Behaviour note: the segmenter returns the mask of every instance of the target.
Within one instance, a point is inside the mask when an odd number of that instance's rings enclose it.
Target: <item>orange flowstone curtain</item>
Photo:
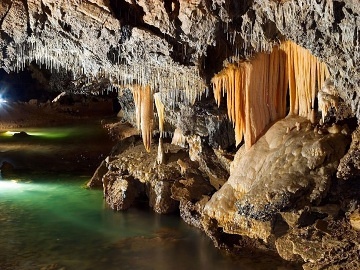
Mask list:
[[[316,89],[321,88],[325,80],[329,75],[325,64],[321,62],[307,50],[290,41],[285,41],[279,46],[275,46],[270,54],[264,53],[257,54],[255,58],[250,61],[247,61],[229,64],[219,73],[212,78],[213,89],[216,102],[219,106],[223,95],[227,92],[227,107],[229,119],[234,123],[236,145],[240,144],[244,136],[246,149],[250,148],[262,134],[265,128],[272,122],[285,117],[286,113],[286,99],[287,91],[289,88],[290,104],[290,110],[289,114],[294,114],[309,118],[311,117],[316,95]]]

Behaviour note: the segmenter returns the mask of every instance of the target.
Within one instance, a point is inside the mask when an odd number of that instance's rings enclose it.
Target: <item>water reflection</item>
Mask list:
[[[55,270],[64,267],[68,269],[217,269],[281,269],[281,264],[276,264],[272,261],[270,267],[266,261],[266,256],[260,261],[252,259],[228,257],[214,248],[211,242],[199,231],[188,226],[176,216],[161,216],[144,209],[134,209],[121,213],[116,213],[105,207],[102,202],[102,193],[98,191],[89,191],[81,187],[82,179],[68,179],[52,182],[49,175],[48,182],[43,179],[32,179],[27,182],[0,181],[0,269],[6,269],[4,265],[11,265],[15,269],[38,269],[55,265]]]
[[[45,138],[32,141],[20,141],[18,145],[4,139],[9,152],[2,152],[0,158],[11,157],[16,164],[21,164],[22,159],[31,158],[28,164],[32,170],[5,176],[0,181],[0,270],[47,269],[79,270],[92,269],[250,269],[292,269],[268,256],[254,257],[232,257],[217,250],[206,236],[196,229],[189,227],[178,216],[160,216],[146,209],[131,209],[125,212],[113,212],[104,205],[101,191],[83,189],[84,183],[90,178],[89,173],[82,177],[84,163],[79,163],[77,171],[61,171],[67,161],[59,158],[60,154],[74,155],[83,150],[93,148],[88,142],[96,136],[96,131],[80,132],[75,130],[72,135],[51,139]],[[93,154],[99,155],[104,148],[93,149]],[[107,140],[99,135],[97,140]],[[56,166],[56,170],[49,169],[51,165]],[[44,158],[38,153],[44,151]],[[59,146],[56,142],[62,142]]]
[[[17,171],[37,171],[77,172],[92,173],[104,157],[105,155],[109,153],[113,144],[114,144],[107,135],[105,130],[101,129],[99,122],[95,121],[91,123],[82,123],[75,126],[52,127],[46,128],[27,128],[20,130],[10,130],[0,132],[0,166],[3,162],[7,162],[13,165]],[[24,131],[28,136],[14,136],[14,134],[19,134]]]

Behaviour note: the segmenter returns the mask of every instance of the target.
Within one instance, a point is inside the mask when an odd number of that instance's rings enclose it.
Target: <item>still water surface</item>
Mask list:
[[[110,150],[110,144],[97,125],[85,126],[56,128],[56,132],[65,136],[42,137],[18,139],[2,134],[0,160],[10,160],[22,170],[3,177],[0,181],[0,270],[17,269],[63,269],[71,270],[98,269],[261,269],[291,269],[282,263],[265,256],[253,257],[244,256],[240,257],[231,256],[217,250],[209,239],[200,231],[187,225],[177,216],[162,216],[154,213],[147,209],[134,208],[122,213],[112,211],[104,205],[101,191],[84,189],[84,184],[90,177],[93,167],[89,168],[87,161],[103,157]],[[72,163],[76,162],[80,151],[83,157],[75,167],[66,158],[74,157]],[[50,129],[36,129],[40,133],[55,132]]]

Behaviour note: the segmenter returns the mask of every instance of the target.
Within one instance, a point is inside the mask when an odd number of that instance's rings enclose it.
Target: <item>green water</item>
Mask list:
[[[10,159],[19,170],[0,179],[0,270],[27,269],[72,269],[76,270],[91,269],[240,269],[291,269],[282,263],[265,256],[230,256],[216,249],[210,240],[200,231],[187,225],[177,216],[163,216],[155,214],[148,209],[131,209],[125,212],[114,212],[104,205],[101,191],[84,189],[84,183],[89,179],[91,170],[86,162],[103,157],[111,146],[104,135],[95,124],[91,129],[87,127],[59,128],[59,134],[67,134],[66,136],[40,137],[13,140],[6,136],[0,139],[1,145],[0,161]],[[70,165],[67,158],[78,155],[80,150],[85,160],[72,165],[70,170],[62,170]],[[35,131],[45,133],[52,130],[43,129]]]

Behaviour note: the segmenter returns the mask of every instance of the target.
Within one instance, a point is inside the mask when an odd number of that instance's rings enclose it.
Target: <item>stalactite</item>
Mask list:
[[[142,137],[145,148],[147,152],[150,152],[151,146],[153,126],[153,114],[154,116],[153,107],[153,103],[152,94],[150,86],[141,87],[137,85],[132,88],[136,111],[136,120],[138,129],[141,130]]]
[[[134,85],[132,88],[132,92],[135,105],[135,112],[137,127],[138,130],[141,130],[141,100],[142,90],[140,86],[138,85]]]
[[[306,49],[290,41],[286,41],[281,44],[281,49],[285,52],[288,57],[287,65],[288,65],[289,86],[290,94],[290,114],[296,114],[311,119],[313,109],[317,90],[322,88],[325,80],[329,77],[329,73],[325,64],[321,62]]]
[[[229,119],[234,123],[236,142],[237,146],[245,137],[245,145],[247,149],[251,147],[262,134],[263,131],[269,123],[285,117],[286,111],[286,99],[287,91],[289,88],[290,102],[290,110],[289,114],[296,114],[307,118],[313,120],[314,116],[314,105],[316,93],[316,89],[322,86],[325,79],[329,74],[325,64],[321,63],[315,56],[311,55],[309,51],[287,40],[279,46],[275,46],[270,54],[264,53],[260,53],[250,61],[240,62],[233,64],[229,64],[219,73],[212,78],[213,89],[216,102],[220,105],[222,93],[227,92],[227,109]]]
[[[157,111],[159,122],[159,127],[160,137],[163,137],[164,129],[164,116],[165,108],[163,102],[162,104],[160,93],[155,93],[154,96],[155,103]]]

